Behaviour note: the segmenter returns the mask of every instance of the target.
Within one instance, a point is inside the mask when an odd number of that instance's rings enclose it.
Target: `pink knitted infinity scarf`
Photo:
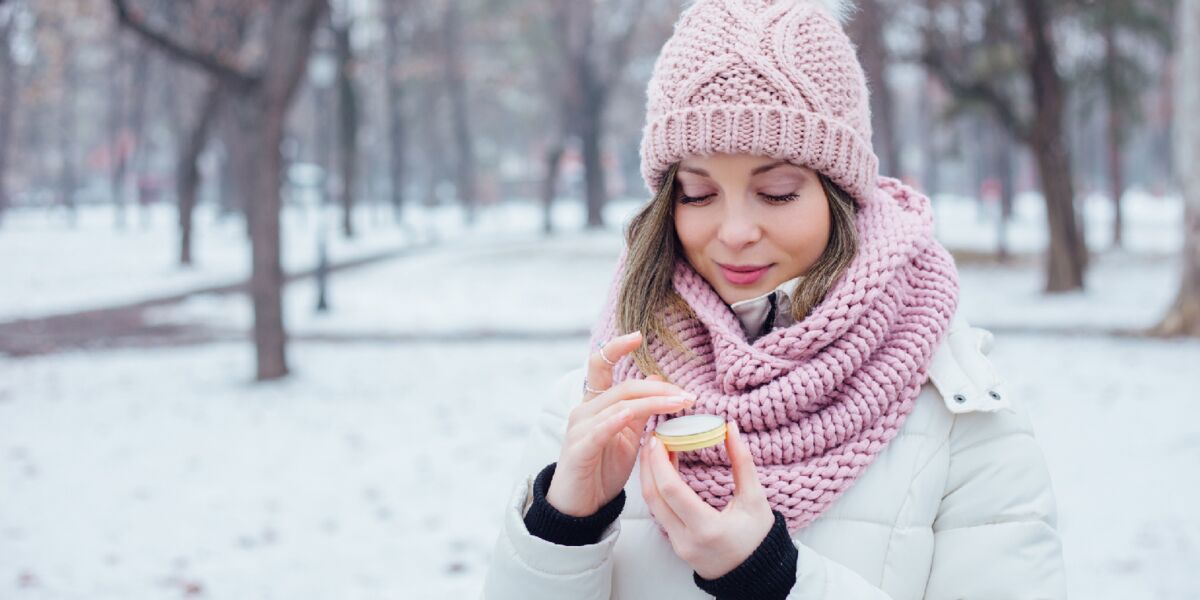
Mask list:
[[[927,366],[955,311],[959,289],[953,258],[932,236],[932,212],[928,198],[894,179],[881,177],[874,195],[863,202],[855,221],[860,242],[858,254],[827,295],[801,322],[773,330],[750,344],[731,309],[705,280],[681,257],[673,274],[674,287],[699,316],[666,315],[668,326],[698,357],[688,360],[655,338],[648,343],[652,355],[672,382],[698,395],[698,402],[688,411],[720,415],[737,422],[751,449],[771,506],[782,513],[793,531],[814,521],[866,469],[902,426],[923,383],[927,380]],[[723,445],[679,455],[681,476],[707,503],[720,510],[732,497],[734,487],[728,456]],[[615,327],[615,303],[626,260],[623,250],[603,313],[592,334],[592,345],[620,334]],[[645,376],[627,356],[614,368],[614,383]],[[647,424],[647,434],[668,417],[655,415]]]

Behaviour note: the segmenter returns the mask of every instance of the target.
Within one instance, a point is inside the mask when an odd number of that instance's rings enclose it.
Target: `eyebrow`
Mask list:
[[[751,175],[757,175],[781,166],[788,165],[800,166],[792,163],[786,160],[778,160],[778,161],[757,167],[751,171]],[[677,169],[680,171],[692,173],[706,177],[710,177],[710,174],[705,170],[695,167],[687,167],[681,166]]]

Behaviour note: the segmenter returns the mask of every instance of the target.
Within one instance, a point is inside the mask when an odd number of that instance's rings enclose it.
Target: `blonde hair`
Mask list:
[[[690,358],[695,356],[671,331],[665,318],[669,315],[679,318],[695,318],[695,312],[674,289],[672,279],[675,261],[684,253],[674,225],[677,162],[669,167],[654,198],[633,217],[625,233],[627,249],[625,270],[616,304],[616,320],[619,332],[642,330],[644,343],[631,355],[635,363],[645,375],[665,375],[649,351],[649,340],[656,339]],[[858,240],[855,225],[857,206],[851,197],[823,174],[817,173],[829,204],[831,220],[829,241],[823,253],[804,275],[792,296],[791,314],[798,323],[820,302],[849,265],[857,252]]]

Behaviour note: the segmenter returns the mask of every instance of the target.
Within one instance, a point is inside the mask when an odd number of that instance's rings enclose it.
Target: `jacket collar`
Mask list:
[[[748,341],[752,342],[759,337],[777,327],[789,325],[794,322],[787,308],[797,285],[803,279],[803,274],[783,282],[770,291],[756,297],[735,302],[729,306],[737,317],[747,337]],[[771,312],[773,302],[775,307],[774,316],[771,323],[766,323],[766,319]]]

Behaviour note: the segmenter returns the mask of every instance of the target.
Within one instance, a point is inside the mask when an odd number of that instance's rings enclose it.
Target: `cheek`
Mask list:
[[[707,225],[699,211],[677,210],[674,215],[675,229],[681,243],[688,254],[692,254],[698,249],[703,247],[705,242]]]
[[[827,202],[823,196],[811,202],[798,202],[788,206],[786,214],[774,222],[782,224],[776,228],[777,232],[774,237],[789,255],[807,261],[813,261],[821,255],[828,243],[830,232],[830,214]]]

